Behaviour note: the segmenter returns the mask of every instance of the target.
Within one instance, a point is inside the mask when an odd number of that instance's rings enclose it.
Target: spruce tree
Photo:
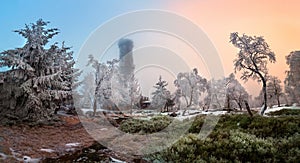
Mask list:
[[[73,53],[68,46],[67,48],[63,42],[61,46],[56,42],[50,45],[49,46],[49,41],[60,32],[57,28],[46,28],[49,22],[46,22],[41,19],[34,23],[26,25],[24,29],[13,31],[24,37],[26,41],[24,47],[4,51],[0,53],[0,67],[8,67],[7,71],[2,73],[2,84],[3,89],[1,89],[0,99],[5,101],[0,108],[1,122],[5,122],[28,121],[42,121],[53,120],[55,110],[64,105],[72,104],[72,88],[77,77],[80,73],[74,66],[75,62],[73,58]]]

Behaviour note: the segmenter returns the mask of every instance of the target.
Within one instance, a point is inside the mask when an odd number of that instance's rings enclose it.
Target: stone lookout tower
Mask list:
[[[132,77],[134,73],[134,69],[135,67],[134,65],[132,52],[133,46],[133,41],[129,39],[120,39],[118,43],[119,51],[119,61],[120,59],[119,66],[119,70],[123,78],[123,80],[128,81]]]

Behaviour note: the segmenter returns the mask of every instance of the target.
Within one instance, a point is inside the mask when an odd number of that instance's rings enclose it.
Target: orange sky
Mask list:
[[[278,76],[283,81],[285,77],[285,72],[288,68],[285,62],[285,56],[289,54],[291,51],[300,50],[300,1],[295,0],[291,1],[287,0],[285,1],[275,0],[271,1],[261,0],[242,1],[230,0],[202,0],[200,1],[193,0],[189,1],[173,1],[170,4],[170,10],[189,19],[203,29],[216,47],[222,59],[226,76],[233,71],[233,64],[232,62],[235,57],[238,50],[229,43],[229,36],[231,32],[239,32],[240,34],[244,33],[248,35],[264,36],[265,39],[277,57],[277,63],[268,65],[271,75]],[[250,80],[244,84],[249,93],[256,96],[260,90],[256,82]]]

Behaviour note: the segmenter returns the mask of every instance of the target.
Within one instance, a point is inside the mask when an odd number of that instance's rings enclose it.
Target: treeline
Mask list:
[[[37,22],[27,25],[22,29],[14,31],[26,39],[26,44],[22,47],[4,51],[0,53],[0,68],[8,68],[8,70],[0,73],[0,123],[14,123],[22,121],[46,121],[55,119],[55,112],[61,108],[75,108],[74,97],[78,103],[78,108],[88,104],[95,112],[98,108],[105,107],[122,107],[131,109],[138,106],[139,101],[142,97],[139,84],[134,75],[130,76],[128,81],[122,83],[122,76],[119,75],[118,60],[109,61],[106,63],[101,63],[90,56],[89,64],[96,70],[95,73],[86,75],[84,80],[79,82],[78,77],[81,73],[79,70],[74,68],[75,63],[71,49],[64,44],[54,43],[49,45],[50,40],[60,32],[57,28],[47,28],[48,22],[39,19]],[[253,79],[262,83],[262,89],[261,94],[257,101],[261,100],[259,105],[263,105],[261,114],[270,106],[276,104],[280,106],[280,99],[284,97],[289,104],[299,103],[300,99],[300,51],[296,51],[292,52],[286,57],[289,68],[284,84],[285,92],[281,86],[281,81],[276,77],[271,76],[268,72],[267,64],[276,62],[275,54],[271,50],[263,37],[240,35],[237,33],[232,33],[230,37],[230,41],[239,51],[234,62],[235,73],[241,71],[241,80]],[[199,74],[197,69],[194,69],[190,72],[183,72],[178,74],[174,83],[176,87],[176,91],[172,93],[165,87],[169,84],[160,77],[158,81],[154,86],[155,90],[152,94],[151,108],[161,108],[165,107],[167,103],[177,109],[201,108],[205,110],[215,108],[224,108],[231,109],[236,108],[243,109],[248,103],[253,104],[249,95],[233,74],[218,80],[207,80]],[[80,91],[74,91],[80,85]]]

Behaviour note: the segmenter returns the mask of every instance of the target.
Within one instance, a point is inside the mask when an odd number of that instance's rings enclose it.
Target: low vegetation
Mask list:
[[[124,132],[129,133],[152,133],[160,131],[167,127],[172,121],[172,120],[170,117],[166,116],[157,116],[148,120],[136,119],[130,119],[123,122],[121,124],[119,128]]]
[[[272,116],[278,116],[293,115],[300,115],[300,109],[284,109],[280,110],[272,112],[267,113],[267,115]]]
[[[300,162],[300,116],[265,117],[259,116],[249,117],[248,115],[241,114],[237,115],[223,115],[213,131],[207,139],[199,139],[198,134],[205,120],[205,116],[197,116],[194,120],[186,135],[182,137],[174,144],[170,147],[157,153],[145,156],[146,159],[152,162],[154,161],[165,162],[192,162],[196,161],[203,162],[230,162],[234,160],[238,162]],[[166,116],[154,117],[150,120],[141,120],[133,119],[125,121],[120,126],[121,130],[131,133],[149,133],[161,130],[170,124],[172,120]]]

